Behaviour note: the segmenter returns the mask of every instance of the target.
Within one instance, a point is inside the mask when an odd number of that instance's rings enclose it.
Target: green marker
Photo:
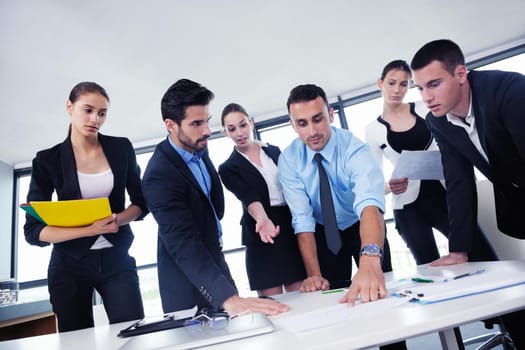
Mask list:
[[[413,282],[426,283],[430,283],[434,282],[434,281],[430,279],[426,279],[417,277],[415,277],[411,279]]]
[[[344,292],[344,289],[334,289],[330,290],[322,291],[322,294],[328,294],[335,293]]]

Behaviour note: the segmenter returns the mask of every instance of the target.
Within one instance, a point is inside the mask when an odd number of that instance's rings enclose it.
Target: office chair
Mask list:
[[[495,252],[500,260],[525,260],[525,240],[520,240],[501,233],[497,227],[492,183],[487,180],[482,180],[477,182],[478,201],[478,221],[487,238],[492,245]],[[475,350],[486,350],[491,349],[501,344],[505,350],[511,350],[515,349],[512,340],[504,328],[499,318],[495,317],[484,321],[486,329],[492,329],[497,326],[500,329],[493,332],[470,338],[463,341],[463,346],[481,343]]]

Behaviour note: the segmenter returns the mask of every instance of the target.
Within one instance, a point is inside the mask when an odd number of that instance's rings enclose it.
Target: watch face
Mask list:
[[[363,247],[361,251],[361,256],[362,254],[371,255],[375,255],[382,256],[382,250],[378,245],[374,244],[368,244]]]
[[[368,245],[363,248],[365,248],[364,251],[371,254],[379,254],[380,252],[380,248],[376,245]]]

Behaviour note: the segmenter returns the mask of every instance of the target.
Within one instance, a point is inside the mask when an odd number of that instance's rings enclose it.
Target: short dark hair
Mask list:
[[[187,107],[198,105],[201,106],[207,106],[214,97],[213,93],[205,87],[196,82],[186,79],[180,79],[169,87],[162,98],[161,103],[161,111],[163,120],[170,119],[179,125],[184,118]]]
[[[329,108],[329,104],[325,93],[323,89],[317,85],[311,84],[305,84],[303,85],[299,85],[293,88],[290,92],[287,102],[287,108],[289,113],[290,109],[290,104],[295,103],[306,102],[314,100],[319,97],[323,97],[322,98],[326,104],[327,108]]]
[[[396,69],[402,70],[403,71],[407,73],[411,76],[411,71],[406,61],[397,59],[399,60],[394,60],[390,62],[384,67],[380,77],[380,80],[384,80],[389,71]]]
[[[441,39],[429,42],[419,49],[414,56],[411,62],[411,66],[412,70],[417,70],[423,68],[434,61],[439,61],[448,72],[453,75],[457,66],[460,65],[465,65],[465,61],[464,56],[459,46],[449,39]]]
[[[239,112],[245,115],[250,119],[249,115],[245,109],[240,105],[236,103],[231,103],[224,107],[224,108],[221,115],[221,123],[224,128],[224,119],[227,114],[234,112]]]
[[[103,87],[98,84],[94,82],[85,81],[77,84],[73,87],[69,95],[69,101],[74,104],[81,96],[90,93],[97,93],[103,96],[109,103],[110,100],[108,95]]]

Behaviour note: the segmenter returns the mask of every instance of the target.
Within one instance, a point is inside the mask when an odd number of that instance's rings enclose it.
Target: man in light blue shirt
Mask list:
[[[279,159],[279,178],[282,184],[286,201],[292,212],[294,228],[308,276],[303,282],[301,290],[307,292],[332,288],[347,287],[350,282],[353,256],[359,267],[348,292],[340,301],[353,304],[360,294],[362,303],[383,298],[387,295],[383,272],[391,270],[390,254],[385,238],[385,228],[383,219],[384,205],[383,175],[367,145],[352,135],[349,131],[335,128],[330,125],[333,121],[333,111],[329,106],[325,93],[320,87],[308,84],[295,87],[291,92],[287,104],[292,126],[299,136],[284,150]],[[338,231],[343,246],[336,255],[328,249],[324,231],[319,188],[318,166],[314,157],[319,152],[322,157],[322,164],[328,176],[335,210]]]

